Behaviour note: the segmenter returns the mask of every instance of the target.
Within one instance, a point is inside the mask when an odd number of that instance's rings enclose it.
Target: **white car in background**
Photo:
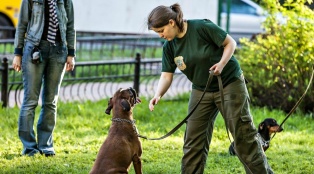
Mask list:
[[[240,38],[244,37],[251,38],[253,34],[255,34],[263,32],[262,23],[266,18],[265,13],[265,11],[257,4],[250,0],[230,0],[231,2],[230,10],[229,23],[229,30],[228,32],[238,43]],[[221,27],[227,30],[226,28],[227,24],[227,1],[229,0],[224,0],[222,4],[221,23]]]

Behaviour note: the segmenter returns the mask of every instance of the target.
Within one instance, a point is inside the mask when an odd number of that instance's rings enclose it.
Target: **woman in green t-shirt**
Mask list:
[[[192,83],[192,91],[190,96],[188,109],[189,113],[195,106],[202,95],[205,89],[210,69],[216,75],[213,79],[202,100],[187,121],[184,142],[181,172],[185,174],[203,173],[211,141],[215,120],[219,111],[222,111],[217,75],[220,75],[223,83],[224,103],[224,119],[233,137],[235,150],[247,173],[274,173],[268,163],[260,144],[255,137],[257,132],[253,122],[249,107],[249,97],[242,71],[238,62],[233,55],[236,45],[234,39],[218,26],[209,20],[205,19],[184,20],[182,11],[179,4],[174,4],[170,7],[164,6],[159,6],[152,10],[148,17],[147,25],[149,30],[155,31],[160,37],[165,39],[166,41],[163,47],[162,66],[162,71],[155,95],[149,102],[149,109],[153,111],[154,107],[169,88],[172,82],[174,72],[178,68]]]

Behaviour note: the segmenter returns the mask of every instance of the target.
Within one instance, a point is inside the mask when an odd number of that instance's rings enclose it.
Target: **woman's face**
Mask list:
[[[160,37],[165,39],[169,41],[173,40],[177,35],[178,34],[178,30],[177,26],[176,26],[174,21],[171,19],[170,19],[168,24],[162,27],[158,28],[156,28],[152,27],[152,30],[156,32]]]

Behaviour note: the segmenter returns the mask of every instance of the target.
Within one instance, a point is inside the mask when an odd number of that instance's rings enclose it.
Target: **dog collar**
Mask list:
[[[270,141],[263,140],[265,139],[258,133],[257,132],[257,137],[259,142],[261,143],[262,147],[269,147]]]
[[[131,124],[135,124],[136,120],[132,120],[117,118],[113,118],[110,120],[117,122],[127,122]]]
[[[112,118],[111,121],[116,122],[126,122],[132,124],[133,129],[136,135],[139,136],[139,133],[137,127],[135,125],[136,120],[132,120],[117,118]]]

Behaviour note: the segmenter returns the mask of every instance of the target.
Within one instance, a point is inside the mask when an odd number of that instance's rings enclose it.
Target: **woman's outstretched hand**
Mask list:
[[[154,109],[154,105],[157,105],[161,97],[155,97],[151,99],[149,103],[149,107],[150,111],[153,111]]]

